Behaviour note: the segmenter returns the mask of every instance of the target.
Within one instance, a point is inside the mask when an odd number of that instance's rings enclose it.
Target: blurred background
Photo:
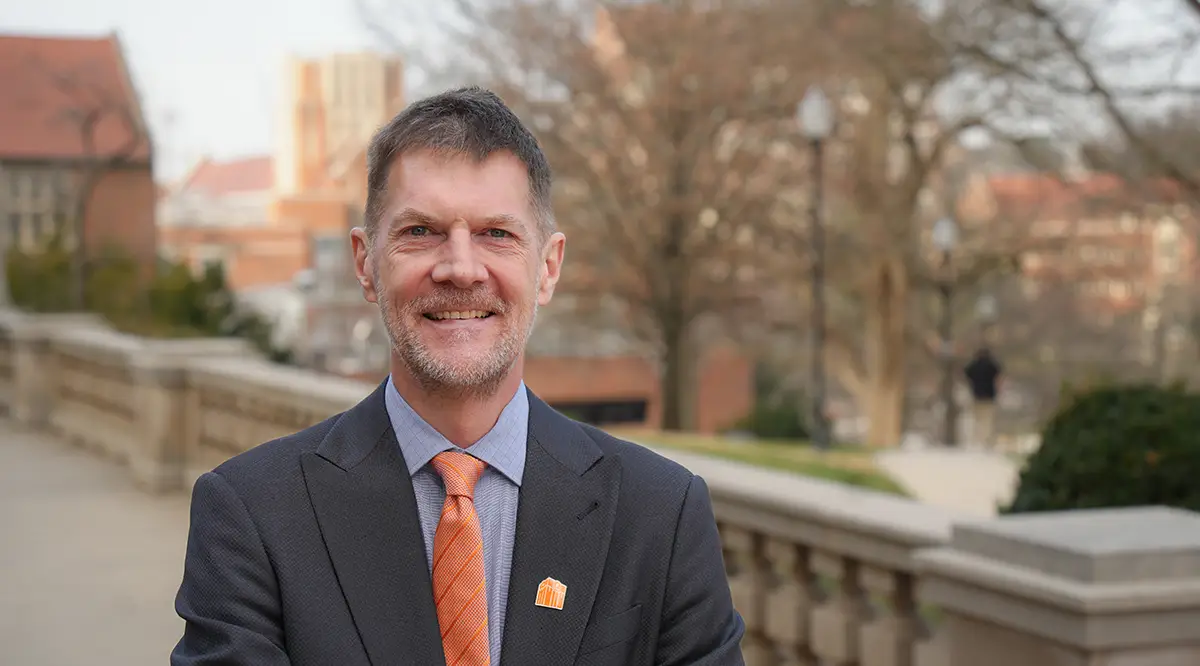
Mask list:
[[[1195,381],[1200,340],[1200,5],[1194,0],[441,0],[210,0],[43,0],[6,4],[0,23],[0,300],[23,314],[92,312],[120,332],[145,338],[243,337],[273,363],[352,380],[378,381],[385,376],[389,346],[376,311],[361,298],[350,260],[348,230],[363,220],[367,144],[374,131],[414,99],[458,85],[482,84],[498,92],[536,132],[555,171],[557,219],[568,240],[566,272],[552,306],[542,309],[530,346],[525,381],[545,400],[573,416],[661,446],[685,448],[994,513],[1068,387],[1103,383],[1165,385]],[[966,469],[887,456],[930,450],[988,450],[978,497],[964,499],[943,487]],[[974,365],[983,349],[995,367]]]

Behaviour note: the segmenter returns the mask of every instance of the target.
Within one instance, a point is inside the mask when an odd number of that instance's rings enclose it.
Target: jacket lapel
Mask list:
[[[619,491],[620,467],[616,457],[604,457],[600,449],[578,425],[562,416],[530,393],[529,433],[525,469],[520,495],[502,651],[502,663],[532,666],[543,664],[556,666],[573,663],[585,629],[607,557]],[[562,611],[535,606],[539,585],[545,578],[554,578],[567,586]]]
[[[385,382],[369,397],[341,416],[315,452],[303,455],[301,462],[311,502],[334,569],[371,662],[377,666],[400,664],[443,665],[444,659],[429,572],[412,483],[387,415],[384,397]]]

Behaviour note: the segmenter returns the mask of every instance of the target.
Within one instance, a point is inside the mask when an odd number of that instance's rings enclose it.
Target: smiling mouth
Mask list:
[[[448,311],[442,312],[424,313],[423,317],[435,321],[458,320],[484,319],[492,316],[494,312],[479,310],[473,310],[471,311]]]

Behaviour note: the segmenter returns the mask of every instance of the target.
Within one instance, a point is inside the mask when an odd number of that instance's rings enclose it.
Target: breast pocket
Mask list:
[[[596,666],[609,663],[616,664],[624,664],[641,626],[641,604],[617,614],[596,620],[587,627],[582,640],[577,664]]]

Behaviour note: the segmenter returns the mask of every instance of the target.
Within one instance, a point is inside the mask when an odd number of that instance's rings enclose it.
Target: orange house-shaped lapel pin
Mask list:
[[[539,584],[537,594],[535,605],[540,607],[551,608],[557,610],[562,610],[565,601],[566,585],[552,578],[546,578]]]

